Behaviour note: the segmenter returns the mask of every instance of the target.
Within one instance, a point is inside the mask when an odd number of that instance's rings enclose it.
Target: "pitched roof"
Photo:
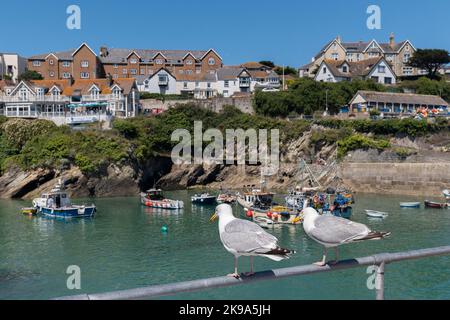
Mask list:
[[[449,107],[449,104],[439,96],[427,95],[414,94],[396,93],[383,92],[365,91],[358,91],[355,96],[350,103],[359,95],[365,100],[369,102],[392,103],[401,104],[428,105],[445,106]]]
[[[71,50],[55,52],[48,53],[37,55],[32,56],[27,59],[32,60],[45,60],[48,55],[52,54],[56,56],[59,60],[63,60],[72,61],[73,59],[72,53],[78,49],[71,49]]]
[[[322,63],[326,65],[331,73],[336,77],[352,78],[355,77],[364,77],[368,75],[373,69],[377,65],[384,60],[389,67],[389,65],[386,60],[382,57],[378,57],[355,62],[350,62],[343,60],[335,61],[337,60],[324,60]],[[340,71],[344,65],[348,65],[348,72]]]
[[[159,53],[160,53],[168,60],[172,62],[180,62],[184,59],[186,55],[191,54],[195,59],[199,60],[209,51],[205,50],[165,50],[143,49],[134,49],[112,48],[108,48],[108,55],[105,57],[100,55],[100,59],[102,63],[126,63],[127,59],[131,52],[135,52],[140,57],[143,62],[147,63],[153,61],[154,57]]]

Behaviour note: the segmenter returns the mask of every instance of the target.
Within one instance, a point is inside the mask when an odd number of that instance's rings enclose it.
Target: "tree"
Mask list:
[[[297,70],[295,68],[288,66],[287,65],[284,69],[284,74],[286,75],[290,75],[297,76],[298,74]],[[275,72],[279,75],[282,75],[283,73],[283,67],[278,66],[278,67],[275,68]]]
[[[410,60],[408,64],[411,67],[427,70],[429,79],[437,79],[438,77],[437,72],[445,65],[450,63],[450,59],[449,52],[445,50],[439,49],[418,49],[414,56]]]
[[[41,74],[35,71],[29,70],[27,69],[26,71],[19,76],[19,81],[39,80],[43,80],[43,78]]]
[[[273,69],[274,67],[275,69],[275,65],[274,62],[270,61],[267,61],[266,60],[258,62],[262,65],[266,66]]]
[[[4,80],[12,80],[12,76],[7,74],[4,74],[3,77]],[[0,75],[0,80],[2,78]]]

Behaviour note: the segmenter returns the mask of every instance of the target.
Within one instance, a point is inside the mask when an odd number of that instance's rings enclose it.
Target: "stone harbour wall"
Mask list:
[[[450,189],[450,161],[448,162],[424,163],[365,163],[345,162],[341,164],[339,175],[343,180],[345,184],[352,188],[356,192],[418,196],[437,197],[441,197],[443,189]]]

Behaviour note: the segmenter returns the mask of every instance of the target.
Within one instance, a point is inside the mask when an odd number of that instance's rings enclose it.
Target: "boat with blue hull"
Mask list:
[[[96,206],[94,205],[87,206],[83,205],[76,205],[72,204],[70,199],[67,193],[65,192],[63,184],[62,185],[61,180],[49,193],[45,193],[39,198],[33,199],[33,206],[37,211],[37,213],[50,217],[57,218],[69,219],[76,218],[86,218],[93,217],[96,212]]]

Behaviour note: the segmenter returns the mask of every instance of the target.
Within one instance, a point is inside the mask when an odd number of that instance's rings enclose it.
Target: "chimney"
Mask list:
[[[109,72],[106,78],[107,78],[107,83],[110,88],[113,84],[113,78],[111,74]]]
[[[391,33],[389,39],[389,44],[391,48],[394,48],[395,44],[395,38],[394,33]]]
[[[104,46],[100,47],[100,56],[103,57],[107,57],[109,55],[108,48]]]
[[[341,44],[341,37],[339,35],[336,37],[336,41],[340,44]]]

